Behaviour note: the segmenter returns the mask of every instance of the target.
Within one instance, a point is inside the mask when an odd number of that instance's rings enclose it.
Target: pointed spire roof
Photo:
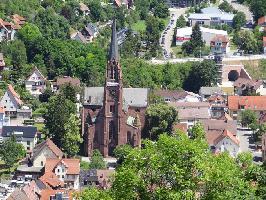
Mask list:
[[[116,26],[116,21],[114,18],[112,26],[112,34],[110,47],[108,60],[116,59],[114,60],[118,61],[119,60],[118,45],[117,39]]]

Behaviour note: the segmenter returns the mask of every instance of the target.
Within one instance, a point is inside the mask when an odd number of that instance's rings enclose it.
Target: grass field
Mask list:
[[[180,58],[185,57],[182,53],[182,51],[181,46],[174,46],[170,48],[172,49],[174,56],[175,54],[176,58]]]

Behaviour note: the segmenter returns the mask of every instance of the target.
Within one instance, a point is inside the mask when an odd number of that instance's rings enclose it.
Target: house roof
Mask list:
[[[221,14],[222,12],[219,8],[215,7],[209,7],[201,9],[201,13],[206,14]]]
[[[225,138],[228,138],[232,140],[235,144],[239,145],[240,141],[229,131],[228,130],[224,130],[214,141],[214,145],[215,145],[217,144]]]
[[[82,35],[82,33],[78,31],[79,32],[74,33],[71,37],[71,39],[76,40],[78,40],[82,42],[83,43],[87,43],[87,42],[86,38]]]
[[[222,88],[218,87],[201,87],[199,91],[199,94],[202,95],[212,95],[216,93],[217,94],[223,94]]]
[[[123,88],[123,94],[124,106],[128,106],[145,107],[147,106],[148,98],[148,93],[149,89],[147,88]],[[103,105],[104,89],[104,87],[85,87],[84,90],[84,105]]]
[[[205,132],[212,131],[220,131],[220,132],[226,129],[227,130],[228,130],[235,135],[237,134],[237,121],[235,120],[222,120],[206,119],[207,120],[202,120],[200,121],[202,124],[204,128]]]
[[[239,77],[243,78],[252,79],[248,73],[245,69],[243,65],[223,65],[222,70],[222,82],[229,82],[228,76],[231,71],[236,71],[238,73]]]
[[[80,8],[80,9],[82,12],[87,11],[89,11],[89,9],[87,5],[81,2],[80,4],[79,2]]]
[[[179,130],[185,133],[187,133],[188,127],[186,123],[175,123],[173,126],[173,130]]]
[[[176,36],[179,37],[183,37],[188,36],[190,37],[192,33],[192,27],[183,27],[185,28],[181,28],[177,29]],[[209,33],[219,35],[223,35],[227,36],[228,35],[227,31],[221,30],[213,29],[202,27],[200,27],[201,32],[204,33]]]
[[[50,189],[45,189],[41,191],[40,200],[47,200],[51,199],[51,196],[55,196],[57,194],[62,194],[62,198],[64,199],[68,199],[71,200],[72,198],[71,194],[72,192],[73,191],[65,190],[55,190],[48,188]]]
[[[20,97],[14,89],[12,85],[10,84],[9,83],[7,90],[8,91],[11,93],[18,105],[22,105],[23,103],[21,99],[20,98]]]
[[[88,23],[85,27],[84,29],[88,32],[90,36],[93,36],[96,32],[97,34],[98,30],[97,27],[93,24],[92,23]]]
[[[47,147],[59,158],[62,158],[63,156],[63,152],[53,143],[51,139],[47,138],[49,139],[47,139],[39,144],[35,146],[34,150],[33,148],[33,153],[32,160],[34,160],[46,146]]]
[[[12,134],[21,132],[23,134],[22,137],[25,138],[32,138],[36,137],[37,133],[37,128],[32,126],[3,126],[2,131],[2,136],[5,137],[10,137]]]
[[[37,200],[39,199],[38,196],[40,193],[40,187],[39,189],[35,181],[36,180],[32,180],[29,184],[25,185],[22,189],[25,193],[29,199],[33,200]]]
[[[227,13],[223,12],[224,13],[193,13],[189,15],[188,19],[191,20],[211,20],[213,18],[219,18],[220,20],[231,21],[233,20],[234,16],[234,14]]]
[[[221,102],[225,102],[225,99],[219,94],[214,94],[212,95],[208,98],[208,102],[212,103],[215,102],[220,101]]]
[[[238,110],[242,108],[240,107],[244,107],[244,109],[257,110],[261,111],[266,110],[266,96],[228,96],[228,106],[229,110]]]
[[[247,87],[245,86],[252,87],[256,90],[263,84],[263,81],[261,80],[253,80],[245,78],[241,78],[241,77],[237,79],[234,83],[234,87],[236,87],[244,89]]]
[[[168,104],[176,108],[182,109],[191,108],[209,108],[210,106],[209,102],[169,102]]]
[[[116,26],[116,21],[114,18],[112,26],[112,34],[110,47],[109,52],[108,58],[110,62],[113,58],[114,59],[117,61],[119,60],[119,53],[117,37]]]
[[[16,188],[7,199],[8,200],[31,200],[23,191],[18,188]]]
[[[70,83],[72,85],[76,86],[80,86],[80,80],[78,78],[74,78],[67,76],[65,77],[58,77],[56,81],[56,85],[59,86],[64,85],[62,84]]]
[[[67,169],[67,174],[79,174],[80,170],[80,160],[78,159],[66,159],[68,158],[58,159],[49,158],[47,159],[46,160],[45,169],[45,173],[49,172],[53,172],[53,171],[57,165],[61,163],[65,165]]]
[[[39,69],[35,66],[31,71],[30,75],[26,78],[29,79],[31,75],[35,72],[39,73],[42,78],[45,79],[44,75],[43,75]]]
[[[59,179],[53,172],[45,172],[45,174],[38,179],[41,180],[46,186],[54,188],[57,187],[61,187],[59,186],[63,187],[64,186],[64,182],[60,180]]]
[[[197,108],[192,108],[178,109],[178,118],[181,120],[198,119],[209,119],[210,117],[209,108],[205,107],[201,107]]]
[[[197,94],[190,92],[189,92],[182,90],[156,90],[155,89],[154,94],[163,98],[170,98],[172,102],[173,101],[177,101],[186,97],[189,95],[199,98],[201,97]]]
[[[217,35],[213,37],[211,41],[212,42],[217,42],[228,43],[229,42],[229,38],[227,36],[223,35]]]

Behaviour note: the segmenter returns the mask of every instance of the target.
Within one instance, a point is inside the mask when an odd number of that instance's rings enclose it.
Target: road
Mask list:
[[[161,47],[165,50],[164,58],[168,57],[169,59],[172,52],[171,46],[174,33],[174,30],[178,17],[186,13],[184,12],[188,9],[186,8],[169,8],[170,14],[170,20],[168,25],[164,31],[163,32],[160,39],[160,43]],[[164,35],[164,44],[162,44],[163,37]],[[173,20],[173,22],[171,25],[171,20]],[[166,29],[169,27],[169,30]],[[172,16],[173,14],[173,18]]]
[[[253,159],[255,163],[260,164],[261,164],[262,156],[262,152],[255,149],[255,145],[252,136],[252,131],[243,129],[238,129],[237,134],[238,137],[240,142],[240,151],[243,152],[251,152],[253,155]]]
[[[191,57],[187,58],[171,59],[166,60],[156,59],[149,60],[148,62],[152,64],[157,64],[178,63],[183,63],[191,61],[203,61],[203,58],[196,58]],[[261,54],[263,55],[259,55],[241,56],[231,56],[223,58],[223,61],[233,61],[256,60],[266,59],[266,55]]]

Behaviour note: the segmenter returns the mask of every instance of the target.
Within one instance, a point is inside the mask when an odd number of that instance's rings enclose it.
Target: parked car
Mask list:
[[[165,44],[165,38],[162,38],[161,44]]]

